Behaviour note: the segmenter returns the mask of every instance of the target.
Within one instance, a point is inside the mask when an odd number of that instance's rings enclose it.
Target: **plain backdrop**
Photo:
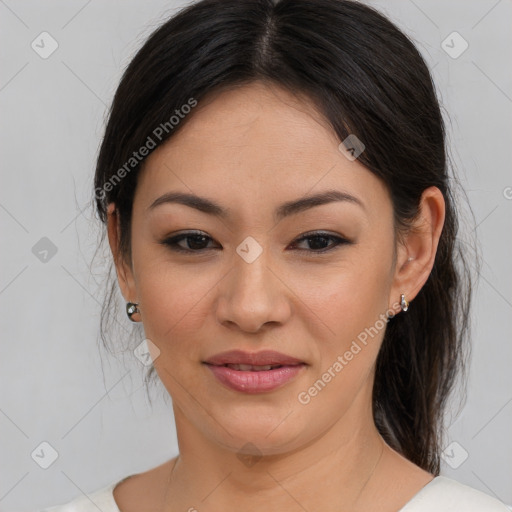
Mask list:
[[[148,34],[185,3],[176,1],[96,0],[0,0],[0,59],[1,157],[0,222],[2,228],[0,294],[1,349],[0,416],[0,511],[28,511],[62,503],[129,475],[155,466],[178,454],[171,406],[161,385],[153,391],[154,405],[150,407],[143,388],[143,366],[133,355],[123,360],[100,352],[97,343],[102,292],[100,274],[91,274],[89,267],[99,237],[91,206],[93,171],[106,113],[122,71]],[[512,504],[512,336],[512,206],[511,143],[512,82],[510,69],[512,2],[508,0],[449,1],[443,0],[383,0],[369,4],[378,7],[414,39],[432,70],[445,112],[451,153],[477,220],[473,226],[481,245],[483,261],[473,312],[473,350],[467,400],[459,416],[449,418],[449,438],[444,451],[442,473]],[[132,328],[122,311],[119,321],[123,333]],[[44,59],[41,54],[57,44],[57,49]]]

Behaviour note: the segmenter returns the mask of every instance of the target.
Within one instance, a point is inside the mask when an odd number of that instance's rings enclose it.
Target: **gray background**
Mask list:
[[[101,290],[101,265],[88,269],[98,240],[98,225],[90,204],[94,163],[106,113],[122,71],[148,34],[184,3],[168,1],[28,1],[0,0],[1,75],[0,80],[2,186],[0,190],[0,223],[2,230],[2,261],[0,283],[1,358],[0,441],[0,511],[41,509],[95,490],[129,474],[149,469],[176,455],[177,448],[172,411],[161,384],[151,409],[143,390],[143,365],[133,356],[124,360],[100,353],[97,345]],[[512,376],[509,370],[512,357],[511,243],[512,221],[511,131],[512,83],[510,71],[512,0],[447,1],[385,0],[373,3],[415,39],[433,71],[445,111],[452,156],[469,198],[477,222],[466,229],[475,230],[482,248],[483,264],[473,313],[474,339],[468,398],[458,418],[454,404],[442,473],[512,504]],[[30,47],[43,30],[49,32],[60,46],[45,60]],[[458,58],[451,58],[440,45],[455,30],[470,44]],[[45,440],[58,452],[58,459],[45,470],[30,456]],[[132,329],[126,317],[119,317],[122,333]],[[45,237],[58,249],[54,255],[41,252],[49,243]],[[461,41],[450,43],[457,51]]]

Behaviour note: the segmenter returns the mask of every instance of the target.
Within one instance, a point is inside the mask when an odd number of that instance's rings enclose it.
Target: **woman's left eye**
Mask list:
[[[321,248],[321,250],[314,250],[311,252],[317,253],[321,253],[329,251],[335,248],[340,245],[348,244],[352,243],[345,238],[327,233],[319,232],[307,234],[299,238],[295,243],[299,242],[308,241],[309,244],[311,240],[316,241],[311,245],[316,246],[321,245],[330,240],[335,243],[325,248]],[[303,250],[309,250],[307,249],[300,249]]]
[[[169,247],[173,250],[178,252],[193,253],[200,253],[215,247],[205,247],[208,241],[214,241],[211,237],[201,232],[189,232],[165,239],[161,243]],[[314,247],[311,249],[297,249],[301,251],[306,251],[314,253],[323,253],[333,249],[340,245],[353,243],[345,238],[327,233],[321,232],[314,232],[303,235],[292,243],[293,248],[299,243],[306,242]],[[323,246],[330,241],[335,242],[329,246],[325,247]],[[184,241],[187,248],[179,244]]]

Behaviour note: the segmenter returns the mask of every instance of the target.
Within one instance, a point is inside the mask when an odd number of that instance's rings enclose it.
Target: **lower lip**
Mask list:
[[[247,393],[258,393],[271,391],[280,387],[291,380],[304,368],[304,364],[289,366],[284,366],[270,370],[258,371],[245,371],[237,370],[224,366],[218,366],[207,364],[208,367],[219,381],[228,387],[234,390]]]

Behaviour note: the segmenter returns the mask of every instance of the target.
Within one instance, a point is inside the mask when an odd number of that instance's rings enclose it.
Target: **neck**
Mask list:
[[[242,455],[235,450],[224,447],[206,438],[190,423],[175,405],[175,416],[180,452],[170,480],[163,510],[170,512],[177,510],[222,510],[228,512],[240,509],[250,511],[265,510],[269,512],[288,510],[358,511],[364,502],[365,493],[371,494],[372,481],[385,465],[387,446],[374,425],[371,411],[361,404],[368,404],[368,397],[359,397],[352,405],[345,415],[320,436],[304,446],[272,455],[262,455],[257,452]]]

